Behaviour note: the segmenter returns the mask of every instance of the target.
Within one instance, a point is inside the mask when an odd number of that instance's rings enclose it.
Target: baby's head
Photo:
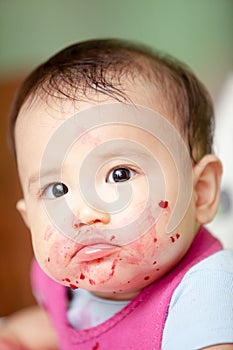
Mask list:
[[[22,85],[12,108],[10,130],[17,161],[23,196],[17,206],[31,232],[35,255],[42,268],[53,278],[61,284],[89,289],[100,295],[111,298],[131,298],[147,285],[159,278],[180,261],[189,248],[196,234],[199,225],[209,222],[214,216],[217,209],[221,171],[221,164],[212,153],[212,145],[214,117],[210,98],[204,87],[188,69],[173,59],[163,57],[143,47],[117,40],[96,40],[76,44],[60,52],[35,70]]]

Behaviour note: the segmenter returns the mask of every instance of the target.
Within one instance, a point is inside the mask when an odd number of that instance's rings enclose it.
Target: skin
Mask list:
[[[90,261],[79,261],[75,253],[81,245],[62,235],[50,221],[44,209],[43,202],[48,200],[56,202],[58,198],[51,198],[51,183],[58,181],[55,174],[52,179],[45,179],[46,189],[41,190],[39,181],[35,181],[29,186],[29,179],[40,170],[41,157],[48,142],[55,129],[61,125],[63,121],[78,112],[100,103],[116,102],[107,97],[97,96],[95,100],[75,103],[67,100],[60,102],[52,98],[46,103],[38,97],[26,102],[22,108],[16,124],[15,135],[19,175],[23,191],[23,198],[18,202],[17,207],[31,232],[33,247],[39,264],[54,280],[63,285],[88,289],[98,296],[114,300],[130,300],[145,287],[158,279],[178,263],[188,250],[197,232],[197,227],[210,221],[217,210],[221,172],[221,164],[215,156],[207,155],[193,167],[193,186],[191,200],[182,220],[172,233],[167,234],[166,230],[177,196],[177,185],[174,165],[163,148],[142,131],[136,131],[128,127],[120,127],[106,126],[88,133],[73,146],[63,164],[62,170],[62,181],[69,190],[65,195],[70,207],[77,218],[77,222],[71,222],[67,219],[69,225],[76,224],[77,230],[82,230],[87,235],[89,231],[96,232],[103,228],[109,229],[120,228],[138,218],[150,198],[145,174],[140,167],[134,168],[130,181],[133,191],[132,200],[125,209],[116,214],[109,212],[107,207],[103,212],[93,207],[81,198],[77,182],[77,175],[87,154],[102,142],[121,137],[126,140],[136,142],[150,149],[154,158],[158,160],[163,169],[166,182],[166,198],[161,198],[163,209],[159,202],[149,206],[145,221],[150,221],[156,207],[161,209],[161,214],[158,220],[145,235],[136,232],[138,239],[122,246],[118,243],[109,255],[99,257]],[[111,155],[105,154],[105,163],[100,165],[100,169],[95,178],[96,191],[106,203],[116,196],[116,184],[110,181],[110,175],[112,170],[123,166],[132,170],[132,164],[125,164],[125,159],[112,159]],[[171,112],[159,92],[149,91],[146,97],[139,81],[132,86],[125,84],[128,97],[135,103],[153,109],[168,118]],[[225,345],[221,345],[221,349],[233,349]],[[113,237],[105,237],[109,244]],[[218,349],[215,345],[209,349]]]
[[[174,232],[166,235],[166,229],[177,195],[175,176],[175,169],[162,147],[143,131],[124,126],[104,126],[91,132],[73,146],[63,163],[62,174],[62,183],[66,185],[69,190],[65,195],[68,203],[82,225],[85,236],[91,226],[94,234],[101,228],[111,229],[123,227],[133,221],[140,215],[148,200],[147,176],[140,167],[141,157],[130,180],[133,191],[133,198],[129,205],[123,210],[116,214],[109,213],[107,203],[106,210],[101,212],[91,207],[91,203],[87,203],[82,199],[78,189],[77,178],[83,161],[94,148],[103,142],[121,138],[127,141],[133,141],[150,149],[153,157],[159,161],[164,171],[166,186],[166,198],[160,198],[168,203],[167,207],[163,209],[159,219],[144,236],[126,245],[119,246],[108,256],[88,262],[79,262],[74,255],[79,248],[79,244],[63,236],[50,221],[44,208],[43,201],[53,201],[55,206],[59,199],[51,197],[52,187],[46,187],[46,192],[38,196],[41,191],[39,180],[28,186],[29,180],[33,174],[39,172],[40,163],[45,147],[48,143],[55,128],[59,127],[66,117],[72,116],[75,112],[92,107],[94,103],[79,104],[75,107],[71,101],[63,101],[63,110],[57,110],[57,100],[51,100],[49,106],[40,100],[33,104],[25,107],[20,114],[16,129],[17,160],[24,198],[19,204],[24,207],[23,215],[31,231],[33,246],[37,259],[44,270],[59,283],[69,286],[70,285],[90,290],[97,295],[107,298],[128,300],[135,296],[146,286],[159,278],[179,262],[188,249],[196,233],[194,196],[192,198],[188,210],[181,223]],[[104,164],[100,164],[100,171],[95,174],[96,188],[97,193],[108,203],[115,196],[116,184],[109,182],[108,177],[112,169],[124,166],[128,169],[134,169],[130,161],[125,165],[124,159],[114,158],[106,151]],[[60,180],[59,176],[55,174],[50,178],[43,179],[45,187]],[[143,97],[139,100],[134,99],[133,103],[138,103],[148,106],[147,100]],[[149,206],[145,221],[149,221],[154,209]],[[35,129],[38,142],[34,143],[33,150],[27,146],[32,143],[35,136]],[[67,224],[72,227],[72,221]],[[136,231],[134,235],[141,235]],[[174,237],[175,243],[170,239]]]

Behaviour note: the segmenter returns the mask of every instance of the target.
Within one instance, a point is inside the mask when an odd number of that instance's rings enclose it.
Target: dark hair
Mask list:
[[[212,152],[212,147],[214,124],[214,117],[213,108],[210,96],[204,86],[186,66],[173,58],[159,54],[142,45],[135,44],[127,41],[114,39],[99,39],[81,42],[68,47],[59,52],[32,72],[22,84],[16,96],[10,113],[9,130],[9,135],[15,153],[14,129],[17,117],[22,106],[28,98],[38,93],[43,97],[53,96],[57,98],[64,98],[78,100],[83,99],[93,91],[110,96],[119,101],[129,101],[121,81],[121,77],[133,79],[138,76],[142,77],[145,82],[149,82],[162,92],[166,102],[172,106],[174,111],[173,119],[177,119],[180,131],[185,137],[188,143],[191,158],[196,162],[204,155]]]

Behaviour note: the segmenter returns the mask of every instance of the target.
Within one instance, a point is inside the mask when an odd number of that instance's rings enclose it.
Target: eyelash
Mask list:
[[[135,173],[131,178],[124,181],[120,181],[118,182],[123,182],[133,180],[131,179],[140,173],[138,169],[133,168],[132,166],[124,165],[119,165],[117,166],[116,166],[109,171],[106,177],[106,182],[108,182],[108,179],[111,173],[113,173],[115,170],[120,169],[125,169]],[[113,181],[111,182],[108,183],[118,183]]]
[[[42,199],[41,198],[45,197],[46,193],[45,195],[46,191],[48,191],[53,186],[57,184],[57,185],[61,185],[66,187],[67,188],[67,192],[63,195],[56,197],[55,196],[52,198],[45,198],[48,199],[55,199],[65,195],[69,190],[68,186],[63,183],[59,182],[53,182],[51,183],[46,185],[38,191],[37,195],[37,199],[38,198]]]
[[[105,178],[106,183],[115,183],[122,182],[131,181],[133,177],[134,177],[140,173],[139,169],[136,169],[131,166],[127,165],[123,164],[125,165],[120,165],[116,166],[110,170],[107,174],[106,179]],[[131,176],[130,178],[123,181],[113,182],[115,181],[108,181],[110,174],[116,170],[119,169],[124,169],[129,170],[130,174],[131,172]],[[60,196],[63,196],[69,191],[68,186],[67,186],[63,183],[59,182],[53,182],[46,185],[37,192],[36,196],[40,199],[44,197],[45,197],[45,192],[54,185],[59,184],[60,184],[67,187],[67,192],[63,195]],[[60,197],[54,197],[52,198],[46,198],[49,199],[55,199]],[[132,177],[132,172],[134,173]]]

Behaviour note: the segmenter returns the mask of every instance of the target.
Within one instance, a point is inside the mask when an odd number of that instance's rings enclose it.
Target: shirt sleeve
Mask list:
[[[233,251],[226,251],[221,251],[206,259],[191,268],[173,294],[169,308],[163,335],[162,346],[162,350],[192,350],[199,349],[216,344],[229,343],[233,343]]]

